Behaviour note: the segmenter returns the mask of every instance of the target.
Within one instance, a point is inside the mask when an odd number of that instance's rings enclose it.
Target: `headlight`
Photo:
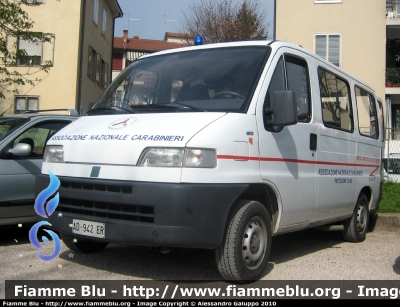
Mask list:
[[[191,167],[208,168],[212,168],[216,167],[216,155],[215,150],[211,149],[177,148],[146,148],[143,152],[138,162],[137,166],[156,167]]]
[[[209,149],[194,149],[190,148],[185,150],[185,154],[184,167],[193,167],[208,168],[212,168],[216,167],[216,155],[215,150]]]
[[[43,158],[44,162],[57,163],[64,163],[64,153],[63,146],[62,146],[48,145],[50,146],[46,146],[45,149]]]
[[[139,159],[138,166],[162,167],[178,167],[182,166],[183,157],[184,149],[174,148],[146,148]]]

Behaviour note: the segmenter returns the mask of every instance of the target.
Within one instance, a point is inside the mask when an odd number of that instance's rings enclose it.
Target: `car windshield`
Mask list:
[[[176,112],[246,112],[260,74],[270,52],[270,48],[263,46],[242,46],[240,47],[230,47],[189,50],[140,59],[134,62],[118,76],[98,101],[88,115],[123,113]]]
[[[30,120],[28,118],[24,118],[4,117],[0,117],[0,141],[1,141],[7,136],[24,124]]]

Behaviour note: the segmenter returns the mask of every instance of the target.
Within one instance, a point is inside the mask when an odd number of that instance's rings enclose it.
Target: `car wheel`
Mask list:
[[[226,233],[220,247],[216,249],[216,260],[219,272],[224,279],[242,282],[258,280],[262,275],[267,264],[271,246],[271,223],[269,215],[265,207],[259,202],[246,200],[238,203],[235,207],[228,222]]]
[[[347,220],[343,222],[344,230],[343,228],[342,234],[345,241],[352,242],[361,242],[365,240],[368,229],[369,219],[368,200],[365,194],[360,194],[354,211],[351,217]]]
[[[59,233],[63,241],[68,248],[76,252],[81,253],[93,253],[102,251],[108,244],[107,242],[99,242],[91,240],[86,240],[81,239],[75,240],[76,239],[72,236],[63,233]]]

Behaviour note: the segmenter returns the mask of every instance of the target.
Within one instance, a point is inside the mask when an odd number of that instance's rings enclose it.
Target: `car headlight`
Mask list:
[[[212,168],[216,167],[216,155],[215,150],[211,149],[179,148],[146,148],[143,152],[138,162],[137,166],[154,167],[185,167]]]
[[[64,163],[64,151],[63,146],[57,145],[49,145],[45,147],[45,149],[43,157],[44,162],[57,163]]]

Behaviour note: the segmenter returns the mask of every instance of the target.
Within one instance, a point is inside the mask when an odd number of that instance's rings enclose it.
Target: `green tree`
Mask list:
[[[186,11],[182,11],[184,19],[183,26],[183,32],[193,35],[201,35],[206,43],[227,42],[234,41],[257,40],[263,40],[267,39],[268,35],[266,28],[265,12],[260,6],[258,0],[242,0],[242,2],[223,0],[192,0]]]
[[[35,64],[24,49],[18,49],[18,38],[32,43],[47,42],[51,42],[51,38],[44,33],[31,31],[35,22],[31,20],[28,15],[23,9],[24,5],[32,6],[37,5],[36,1],[20,0],[0,0],[0,98],[5,98],[5,92],[19,93],[15,86],[29,84],[33,86],[42,80],[34,76],[40,71],[44,71],[47,73],[52,65],[51,61],[47,61],[39,66],[35,66],[35,69],[31,69]],[[28,67],[24,72],[15,69],[18,63],[22,63]]]
[[[267,33],[261,22],[263,17],[259,15],[258,10],[258,4],[250,1],[244,1],[241,5],[236,15],[234,22],[233,33],[235,40],[241,41],[248,40],[265,40],[267,37]]]

